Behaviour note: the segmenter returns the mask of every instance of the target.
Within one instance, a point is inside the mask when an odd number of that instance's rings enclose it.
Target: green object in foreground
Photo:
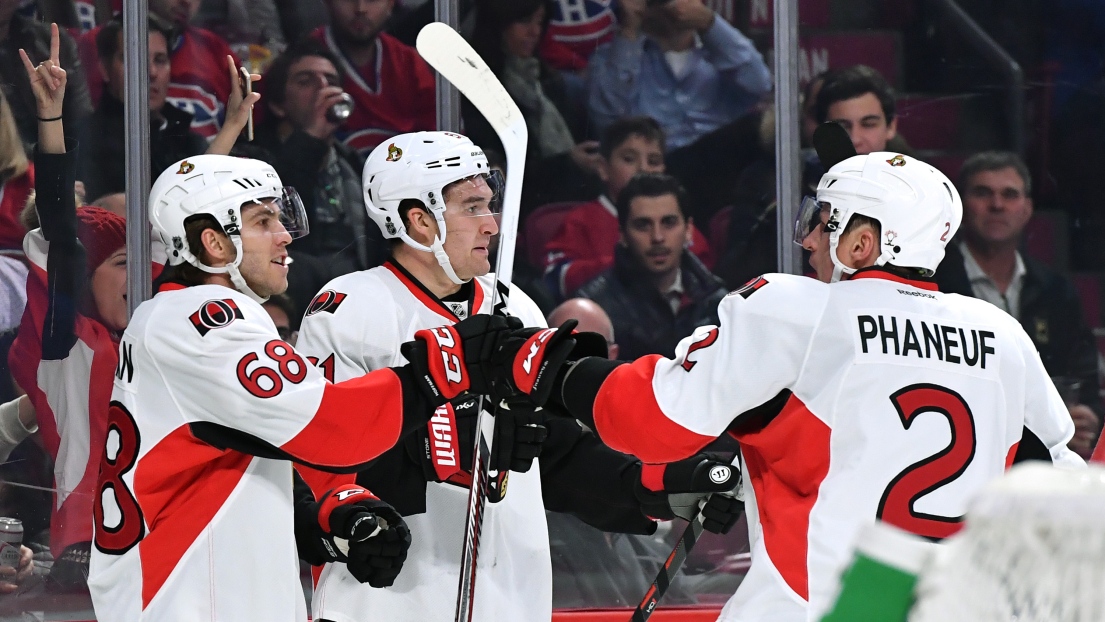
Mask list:
[[[917,580],[917,576],[860,554],[843,576],[841,592],[832,610],[823,618],[821,622],[905,622],[914,600],[913,590]]]

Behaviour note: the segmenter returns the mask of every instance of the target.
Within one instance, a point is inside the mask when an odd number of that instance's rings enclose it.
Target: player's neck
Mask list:
[[[424,287],[439,299],[443,299],[448,296],[457,292],[461,287],[448,278],[432,253],[418,250],[404,244],[395,248],[392,255],[392,259],[406,270]]]
[[[232,289],[236,289],[233,284],[228,274],[224,273],[218,273],[216,274],[208,274],[204,280],[204,284],[213,285],[221,285]]]

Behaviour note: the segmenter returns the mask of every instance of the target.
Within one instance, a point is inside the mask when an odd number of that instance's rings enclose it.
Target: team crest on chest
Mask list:
[[[228,299],[221,300],[209,300],[203,303],[199,309],[189,316],[189,320],[202,337],[212,330],[222,328],[227,326],[237,319],[245,319],[235,301]]]

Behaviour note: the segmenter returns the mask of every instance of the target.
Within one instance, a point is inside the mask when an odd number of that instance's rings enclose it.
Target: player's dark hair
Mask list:
[[[842,235],[846,234],[863,225],[868,225],[873,228],[877,242],[881,237],[881,223],[875,219],[858,213],[852,215],[849,221],[844,228]]]
[[[688,196],[686,191],[675,177],[666,174],[650,173],[640,173],[631,178],[618,197],[616,205],[619,227],[624,230],[629,217],[632,200],[639,197],[658,197],[668,195],[674,195],[682,217],[687,219],[687,210]]]
[[[820,124],[828,120],[828,111],[831,105],[837,102],[852,99],[870,93],[874,94],[880,102],[887,124],[895,118],[895,94],[893,89],[881,75],[874,69],[865,65],[854,65],[830,72],[825,77],[824,82],[817,96],[815,110],[816,119]]]
[[[631,137],[638,136],[648,141],[659,143],[661,151],[665,151],[666,145],[665,135],[659,123],[653,118],[646,116],[630,116],[617,119],[606,128],[601,136],[599,152],[608,161],[615,150]]]
[[[209,265],[209,257],[203,245],[201,235],[206,229],[212,229],[223,233],[223,229],[214,217],[207,214],[200,214],[189,217],[185,221],[186,239],[189,251],[203,264]],[[167,265],[157,280],[157,285],[169,282],[178,283],[188,286],[193,286],[205,284],[209,274],[187,262],[172,266]]]
[[[978,173],[1002,170],[1012,168],[1019,175],[1023,182],[1025,194],[1030,196],[1032,185],[1031,174],[1026,164],[1017,154],[1007,151],[984,151],[970,156],[961,166],[958,176],[958,185],[961,192],[965,192],[972,177]]]
[[[303,58],[312,57],[324,58],[332,64],[337,71],[339,86],[344,79],[344,73],[341,62],[324,44],[313,38],[305,38],[286,49],[272,64],[265,73],[265,79],[260,83],[265,88],[264,95],[265,100],[271,104],[283,104],[286,98],[286,88],[292,66]]]
[[[110,63],[120,47],[120,37],[123,27],[121,19],[113,19],[103,26],[96,35],[95,40],[97,56],[102,63]],[[172,28],[169,24],[151,12],[148,16],[148,28],[150,33],[161,33],[165,38],[167,45],[171,45],[173,40]]]

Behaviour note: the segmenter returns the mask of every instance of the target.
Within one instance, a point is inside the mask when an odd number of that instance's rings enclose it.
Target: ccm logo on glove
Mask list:
[[[520,364],[521,371],[515,369],[515,385],[528,394],[540,379],[542,370],[541,366],[544,350],[542,346],[556,333],[558,329],[544,329],[530,338],[530,344],[528,354]],[[537,373],[533,374],[536,366]]]

